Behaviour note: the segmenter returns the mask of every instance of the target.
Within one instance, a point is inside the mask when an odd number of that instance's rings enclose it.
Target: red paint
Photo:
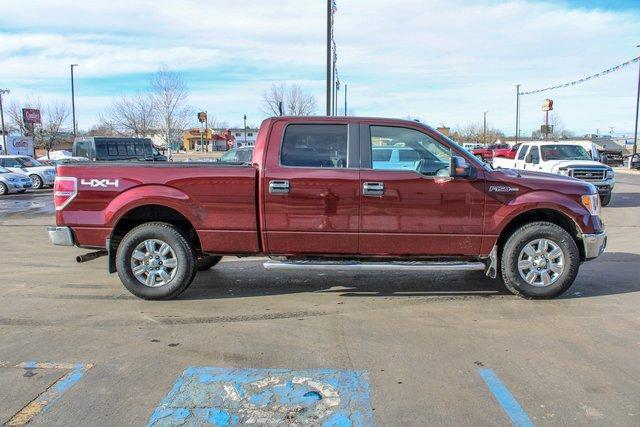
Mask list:
[[[279,117],[265,120],[260,129],[251,166],[233,166],[174,163],[98,164],[92,163],[58,166],[58,176],[78,178],[78,194],[66,207],[56,213],[57,224],[72,227],[78,245],[84,247],[103,247],[112,230],[123,216],[135,208],[147,205],[167,206],[181,214],[195,227],[204,252],[224,254],[249,254],[402,257],[427,257],[432,256],[475,257],[488,255],[503,229],[519,214],[535,209],[551,209],[562,213],[575,222],[585,234],[603,229],[599,219],[591,216],[581,204],[580,196],[592,190],[590,185],[568,178],[545,174],[491,171],[432,129],[415,122],[401,120],[334,117]],[[413,171],[385,171],[363,168],[343,169],[280,166],[280,146],[285,126],[291,123],[369,124],[406,127],[426,133],[452,149],[455,155],[465,157],[477,171],[475,179],[428,178]],[[362,193],[363,182],[380,181],[385,183],[385,195],[365,198]],[[288,180],[292,186],[289,194],[269,194],[270,180]],[[92,180],[118,181],[117,186],[88,186]],[[517,192],[498,192],[489,190],[497,186],[518,188]]]

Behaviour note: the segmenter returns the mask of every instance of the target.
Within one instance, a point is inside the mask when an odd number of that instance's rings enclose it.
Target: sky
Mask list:
[[[318,102],[317,115],[324,112],[326,20],[325,0],[236,1],[216,0],[91,0],[31,0],[28,7],[19,0],[0,0],[0,87],[12,90],[5,102],[39,97],[44,103],[56,99],[70,103],[69,64],[75,63],[76,105],[79,126],[84,130],[97,123],[99,115],[117,97],[147,91],[150,76],[162,65],[183,74],[190,90],[189,105],[232,125],[241,124],[245,113],[254,126],[267,116],[261,111],[262,95],[274,82],[296,83],[314,94]],[[455,127],[481,121],[486,110],[488,124],[512,135],[515,130],[515,84],[527,91],[579,79],[640,56],[640,0],[509,0],[337,0],[335,32],[340,80],[348,85],[348,113],[361,116],[418,117],[427,124]],[[526,136],[543,122],[541,107],[544,98],[553,98],[555,110],[566,128],[579,133],[614,132],[631,134],[633,127],[638,71],[637,65],[571,88],[521,97],[521,129]]]

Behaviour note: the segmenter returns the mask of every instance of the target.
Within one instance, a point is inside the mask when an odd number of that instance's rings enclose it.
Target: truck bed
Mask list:
[[[256,209],[256,170],[253,166],[215,163],[115,162],[92,162],[58,166],[58,177],[76,177],[78,193],[64,209],[56,212],[57,225],[72,225],[77,243],[85,247],[102,248],[119,221],[143,205],[156,206],[160,209],[171,209],[189,220],[197,233],[203,251],[214,253],[252,253],[259,252]],[[153,214],[153,209],[146,208],[145,217]]]

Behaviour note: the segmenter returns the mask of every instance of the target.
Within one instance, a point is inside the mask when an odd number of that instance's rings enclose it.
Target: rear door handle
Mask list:
[[[363,187],[363,195],[367,196],[371,196],[375,197],[384,195],[385,190],[383,182],[364,182]]]
[[[288,194],[290,191],[290,184],[288,180],[271,180],[269,183],[269,193],[272,194]]]

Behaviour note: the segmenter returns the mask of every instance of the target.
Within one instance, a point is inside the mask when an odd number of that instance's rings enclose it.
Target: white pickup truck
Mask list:
[[[520,146],[514,159],[502,158],[494,158],[492,164],[493,168],[506,168],[550,173],[568,176],[591,183],[596,186],[600,195],[602,205],[605,206],[609,204],[615,181],[613,169],[599,162],[592,160],[591,155],[582,146],[573,143],[551,142],[526,142]]]

